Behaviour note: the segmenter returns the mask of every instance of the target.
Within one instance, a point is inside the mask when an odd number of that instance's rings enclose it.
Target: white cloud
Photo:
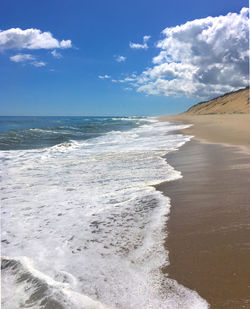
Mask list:
[[[54,49],[51,53],[53,56],[54,57],[58,59],[61,59],[63,57],[61,53],[60,53],[55,50]]]
[[[126,58],[127,57],[123,56],[117,55],[119,56],[114,56],[116,61],[119,62],[125,62]]]
[[[125,82],[129,82],[137,80],[133,77],[127,77],[124,79]]]
[[[99,75],[98,78],[103,79],[110,79],[111,77],[111,76],[106,74],[104,75]]]
[[[11,56],[10,59],[11,61],[16,62],[20,62],[31,61],[36,59],[33,55],[29,54],[16,54],[18,55]]]
[[[143,44],[135,43],[130,42],[129,44],[130,48],[135,49],[148,49],[147,41],[152,37],[148,35],[145,35],[143,38]]]
[[[36,57],[30,54],[16,54],[18,55],[11,56],[10,59],[11,61],[19,63],[20,62],[24,64],[28,64],[32,65],[36,67],[41,67],[46,65],[46,63],[42,61],[38,61]]]
[[[41,30],[37,29],[30,28],[30,29],[23,30],[19,28],[12,28],[7,30],[1,31],[0,29],[0,50],[9,49],[47,49],[64,48],[68,48],[72,47],[71,40],[64,40],[60,41],[54,38],[50,32],[42,32]]]
[[[203,99],[208,99],[229,91],[232,91],[248,85],[249,51],[249,31],[248,8],[243,8],[239,14],[235,13],[230,13],[225,16],[203,18],[194,20],[178,26],[167,28],[163,30],[163,39],[158,42],[157,47],[160,48],[160,52],[157,56],[153,58],[153,66],[140,74],[132,84],[137,87],[137,91],[149,94],[170,96],[175,95],[183,95]]]
[[[136,77],[135,74],[131,74],[133,75],[126,77],[122,79],[111,79],[112,82],[117,83],[130,83],[138,81],[136,80],[138,79],[134,77]]]
[[[35,62],[31,62],[31,66],[32,65],[36,67],[42,67],[46,65],[46,63],[42,61],[33,61]]]
[[[63,40],[59,42],[59,48],[64,48],[62,49],[71,48],[72,47],[72,43],[71,40]]]

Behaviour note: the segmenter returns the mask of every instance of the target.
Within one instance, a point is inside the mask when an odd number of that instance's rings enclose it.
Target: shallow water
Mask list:
[[[92,127],[92,137],[85,138],[83,126],[81,130],[81,139],[70,139],[49,147],[36,140],[24,147],[22,142],[15,143],[15,150],[5,150],[1,152],[2,188],[2,264],[3,308],[115,308],[120,309],[139,308],[207,308],[207,303],[195,292],[189,290],[162,274],[161,268],[169,263],[168,254],[163,245],[166,237],[165,226],[170,208],[170,201],[152,186],[163,181],[169,181],[181,177],[180,173],[172,168],[163,158],[166,153],[177,149],[191,138],[171,132],[184,127],[149,119],[127,118],[112,118],[96,120]],[[52,131],[57,129],[46,124],[46,130]],[[21,128],[22,134],[31,128]],[[71,128],[78,125],[70,123]]]

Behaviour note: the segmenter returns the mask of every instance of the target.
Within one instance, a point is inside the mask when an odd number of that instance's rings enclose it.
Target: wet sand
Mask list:
[[[180,150],[167,154],[167,162],[182,172],[183,178],[175,181],[160,184],[156,188],[171,198],[171,211],[167,225],[168,235],[165,245],[169,252],[170,264],[164,271],[168,273],[170,278],[176,279],[180,283],[189,288],[196,291],[211,304],[211,309],[227,309],[250,308],[250,154],[242,152],[238,147],[227,147],[222,145],[205,143],[196,140],[192,140],[183,146]]]

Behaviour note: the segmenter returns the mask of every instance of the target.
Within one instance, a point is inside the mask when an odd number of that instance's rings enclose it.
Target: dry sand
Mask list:
[[[195,135],[195,139],[185,145],[178,151],[167,155],[167,161],[174,167],[182,172],[183,178],[172,182],[162,183],[156,187],[171,198],[171,212],[167,225],[168,235],[166,243],[170,258],[170,266],[164,270],[169,276],[185,286],[195,290],[211,304],[211,309],[231,309],[250,308],[250,157],[249,153],[250,147],[250,138],[249,115],[225,115],[191,116],[178,115],[170,117],[160,118],[166,120],[173,120],[183,123],[194,123],[194,127],[183,130],[184,134]],[[224,143],[234,145],[244,146],[247,151],[243,152],[239,147],[227,147],[213,143]]]
[[[181,123],[190,123],[194,125],[182,132],[185,134],[194,135],[196,139],[209,142],[216,143],[222,143],[241,146],[247,147],[250,151],[250,114],[229,114],[207,115],[197,115],[179,114],[181,115],[167,116],[163,116],[158,119],[163,120],[175,121]]]

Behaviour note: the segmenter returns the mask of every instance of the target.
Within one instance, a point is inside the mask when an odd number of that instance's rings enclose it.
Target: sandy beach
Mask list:
[[[190,134],[196,136],[193,140],[182,147],[179,151],[167,154],[166,159],[173,167],[182,172],[183,178],[172,182],[163,183],[156,187],[171,198],[171,211],[167,225],[168,233],[166,244],[170,257],[170,266],[163,270],[170,275],[169,276],[190,289],[195,290],[210,303],[212,309],[227,309],[250,308],[250,288],[249,284],[250,272],[250,265],[249,258],[250,254],[249,233],[250,211],[250,157],[248,152],[250,143],[249,115],[221,115],[187,116],[180,115],[163,118],[183,123],[191,123],[195,125],[183,131],[184,134]],[[227,147],[223,145],[217,143],[226,143]],[[242,147],[232,146],[237,145]]]
[[[194,135],[196,139],[206,142],[235,145],[242,146],[246,148],[250,151],[250,114],[224,114],[204,115],[200,115],[178,114],[180,115],[169,116],[165,116],[158,118],[161,120],[165,120],[174,121],[180,123],[184,123],[193,124],[193,126],[182,132],[185,134]]]

